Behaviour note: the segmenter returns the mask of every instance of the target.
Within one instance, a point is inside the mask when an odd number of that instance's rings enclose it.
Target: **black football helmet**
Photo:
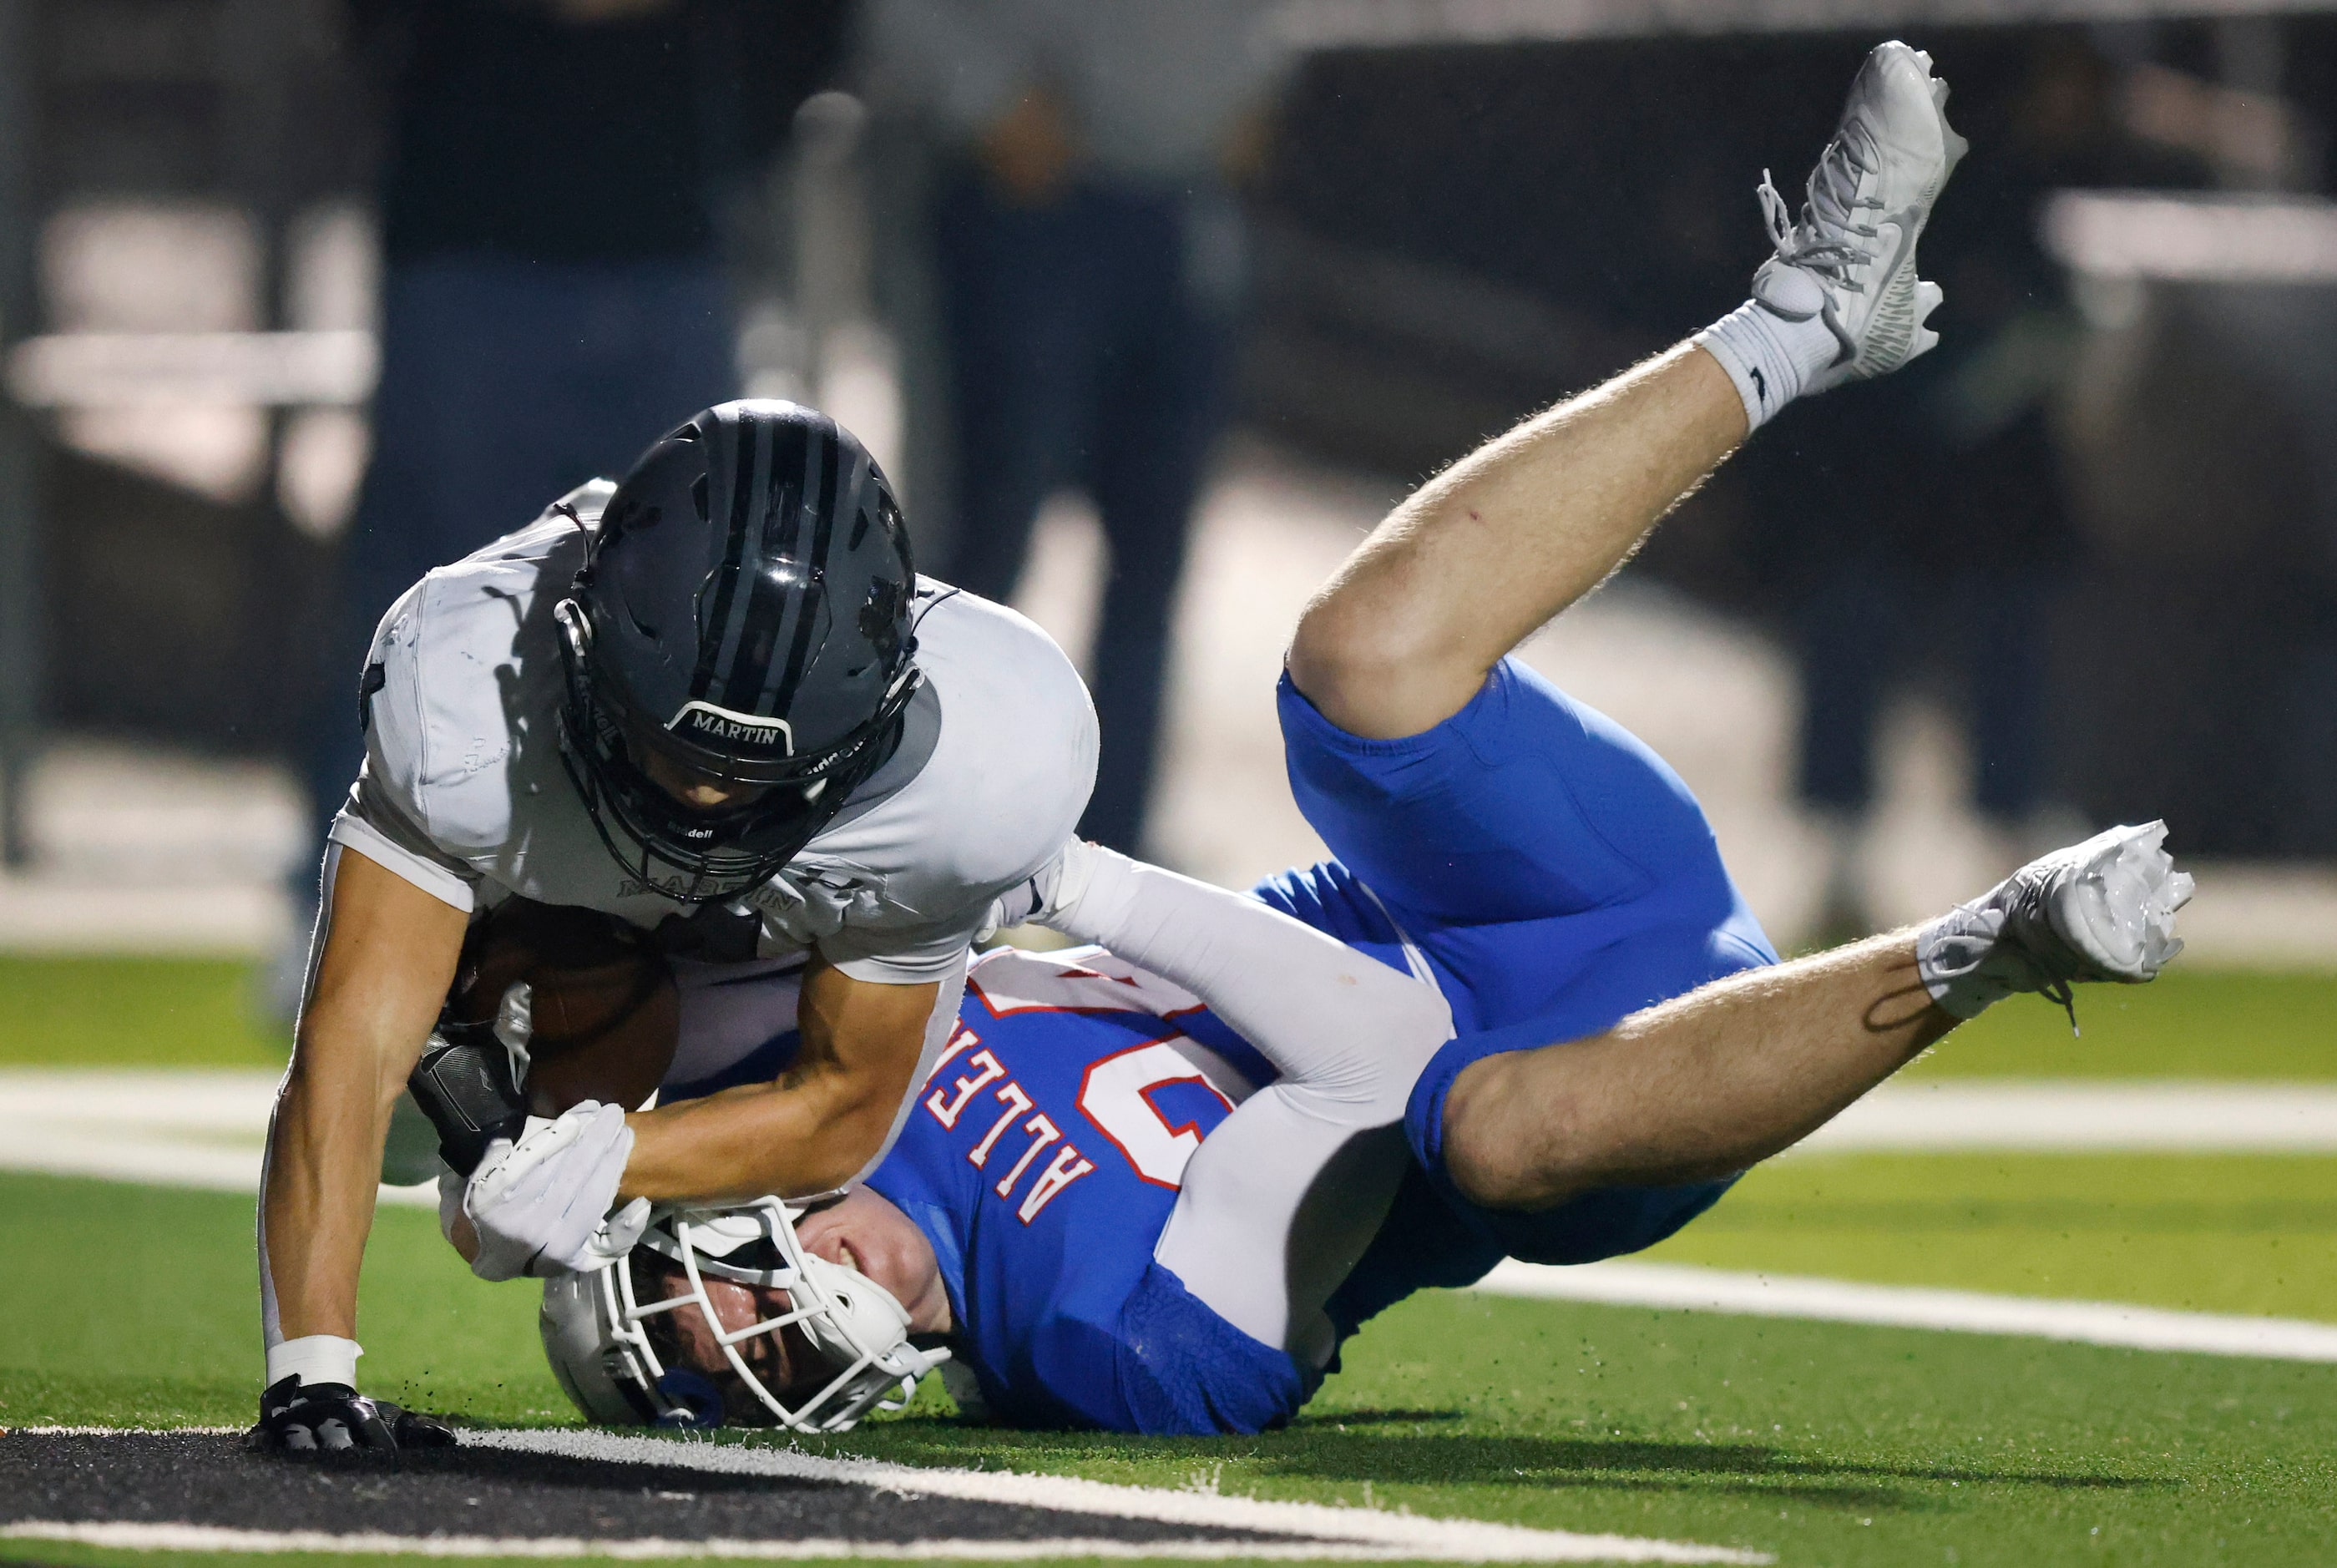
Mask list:
[[[601,517],[569,597],[555,606],[567,675],[561,733],[563,759],[609,850],[624,868],[681,902],[699,905],[734,898],[767,882],[830,821],[898,745],[904,711],[918,684],[910,608],[915,581],[909,542],[891,489],[862,444],[824,415],[784,401],[740,400],[709,408],[655,444],[619,485]],[[655,779],[652,769],[670,780],[722,785],[740,797],[715,809],[693,808]]]

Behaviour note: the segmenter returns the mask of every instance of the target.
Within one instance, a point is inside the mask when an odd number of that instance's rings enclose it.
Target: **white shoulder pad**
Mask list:
[[[944,587],[917,622],[918,663],[942,701],[943,736],[927,772],[933,785],[949,795],[950,830],[928,838],[952,863],[955,881],[983,901],[1035,871],[1071,834],[1086,806],[1095,778],[1099,731],[1091,700],[1070,661],[1043,630],[1009,608]]]
[[[502,846],[511,830],[513,795],[507,776],[516,743],[515,715],[556,712],[560,676],[557,648],[541,615],[530,615],[541,590],[563,591],[580,558],[582,536],[566,518],[534,524],[427,576],[400,598],[385,617],[369,654],[367,756],[368,784],[384,789],[396,812],[445,854],[463,859]]]

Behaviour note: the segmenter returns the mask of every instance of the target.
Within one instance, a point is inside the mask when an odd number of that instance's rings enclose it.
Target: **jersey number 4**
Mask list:
[[[1142,1181],[1174,1191],[1180,1187],[1183,1169],[1209,1131],[1234,1109],[1234,1103],[1189,1056],[1168,1042],[1155,1042],[1097,1060],[1087,1069],[1079,1095],[1079,1107],[1120,1152]]]

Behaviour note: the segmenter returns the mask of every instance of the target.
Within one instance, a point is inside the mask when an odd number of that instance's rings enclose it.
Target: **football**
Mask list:
[[[533,989],[531,1061],[523,1086],[536,1114],[552,1116],[586,1099],[636,1108],[650,1097],[673,1059],[678,1037],[678,998],[666,958],[614,919],[591,909],[543,905],[513,897],[475,925],[466,939],[447,1008],[451,1020],[463,1023],[491,1022],[510,985],[523,982]]]

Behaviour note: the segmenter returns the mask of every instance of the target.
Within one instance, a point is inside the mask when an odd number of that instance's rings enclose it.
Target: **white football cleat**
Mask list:
[[[2075,1029],[2071,985],[2099,980],[2137,984],[2153,979],[2184,946],[2175,935],[2175,915],[2193,896],[2194,878],[2176,869],[2163,846],[2166,829],[2164,821],[2116,828],[2031,862],[1978,901],[1967,904],[1921,929],[1917,944],[1918,971],[1939,1005],[1966,1018],[2015,991],[2040,992],[2069,1008]]]
[[[1916,277],[1916,245],[1939,195],[1969,145],[1945,121],[1948,85],[1932,75],[1930,55],[1894,40],[1873,49],[1852,87],[1837,132],[1807,180],[1805,205],[1797,222],[1765,172],[1759,194],[1776,254],[1755,276],[1752,297],[1761,307],[1791,322],[1822,318],[1841,347],[1834,361],[1810,376],[1803,390],[1812,392],[1894,370],[1938,342],[1924,322],[1943,298],[1939,287]]]

